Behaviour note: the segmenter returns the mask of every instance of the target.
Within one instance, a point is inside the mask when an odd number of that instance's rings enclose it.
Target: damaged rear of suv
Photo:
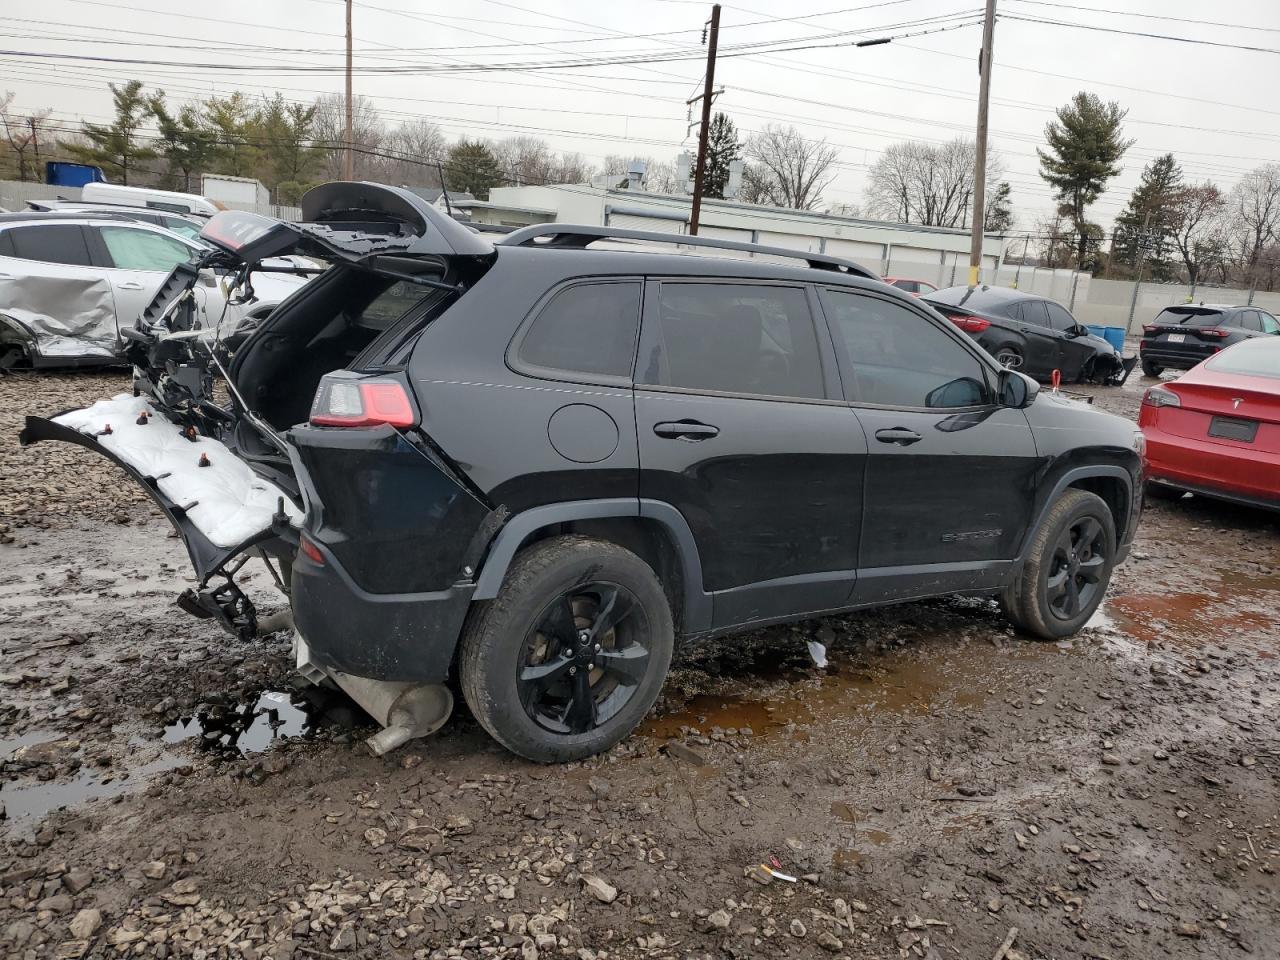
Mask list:
[[[686,237],[680,243],[750,251],[752,260],[641,252],[662,237],[605,228],[538,225],[491,243],[404,190],[370,184],[333,182],[307,193],[298,225],[233,211],[214,216],[202,235],[217,249],[209,257],[248,287],[265,260],[298,253],[332,265],[252,331],[225,339],[195,324],[187,291],[201,264],[176,269],[130,339],[135,391],[51,418],[29,417],[21,441],[66,440],[100,451],[141,481],[184,538],[199,582],[179,603],[245,639],[258,632],[257,614],[235,577],[250,557],[265,560],[291,604],[299,669],[309,680],[339,684],[385,727],[369,743],[377,753],[439,728],[451,711],[454,676],[479,723],[516,754],[542,761],[577,759],[608,748],[633,730],[658,696],[676,641],[951,592],[998,596],[1012,621],[1041,637],[1069,636],[1089,618],[1135,533],[1142,485],[1133,425],[1038,391],[1034,381],[998,366],[934,312],[851,263],[820,255]],[[587,249],[617,239],[630,249]],[[215,399],[220,378],[231,399]]]

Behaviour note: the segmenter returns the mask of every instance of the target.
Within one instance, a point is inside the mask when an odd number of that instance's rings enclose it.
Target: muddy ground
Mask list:
[[[19,449],[14,438],[24,412],[66,409],[125,387],[119,374],[0,378],[0,793],[0,955],[11,957],[853,957],[993,958],[1011,936],[1010,958],[1280,957],[1280,660],[1280,523],[1275,516],[1194,499],[1150,505],[1132,559],[1118,571],[1102,614],[1073,642],[1042,645],[1013,634],[986,601],[932,602],[773,630],[684,652],[643,730],[606,757],[563,767],[537,767],[502,752],[461,709],[441,734],[377,760],[361,749],[360,713],[338,697],[305,698],[291,690],[287,638],[240,644],[172,605],[185,580],[185,555],[153,507],[107,462],[65,444]],[[1141,382],[1097,391],[1099,405],[1136,417]],[[831,664],[820,671],[805,652],[808,638],[827,643]],[[277,604],[262,573],[253,582],[264,609]],[[795,884],[754,869],[774,862]]]

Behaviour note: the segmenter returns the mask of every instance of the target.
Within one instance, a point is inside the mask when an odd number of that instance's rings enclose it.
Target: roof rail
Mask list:
[[[581,249],[596,241],[610,239],[655,242],[741,251],[806,261],[810,268],[843,272],[872,279],[879,279],[875,273],[849,260],[825,255],[738,241],[589,225],[547,223],[532,225],[519,229],[496,241],[496,245],[549,247]]]

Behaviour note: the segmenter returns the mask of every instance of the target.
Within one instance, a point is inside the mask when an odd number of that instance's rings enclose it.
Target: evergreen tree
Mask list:
[[[162,93],[151,97],[151,108],[160,131],[159,152],[168,163],[170,184],[184,192],[199,191],[197,175],[208,170],[219,155],[218,134],[204,123],[196,107],[191,104],[184,105],[176,116],[169,113]]]
[[[490,189],[498,185],[505,179],[492,152],[484,142],[461,139],[450,149],[445,170],[446,186],[452,192],[468,192],[479,199],[487,199]]]
[[[1075,227],[1077,265],[1083,266],[1089,254],[1091,230],[1086,217],[1087,210],[1103,192],[1108,181],[1121,172],[1119,161],[1134,141],[1123,139],[1121,124],[1127,112],[1114,102],[1104,103],[1096,94],[1080,92],[1056,112],[1057,119],[1046,125],[1045,133],[1049,152],[1037,148],[1041,169],[1040,176],[1054,188],[1060,211]]]
[[[224,98],[212,97],[203,104],[203,120],[216,134],[217,148],[216,172],[239,177],[251,177],[263,154],[263,150],[255,141],[255,126],[257,114],[247,97],[239,90]]]
[[[136,177],[140,164],[157,156],[157,151],[141,142],[138,131],[153,113],[152,100],[142,94],[142,81],[132,80],[120,87],[110,83],[116,116],[112,123],[105,125],[83,122],[82,133],[89,143],[64,142],[60,144],[69,154],[82,162],[102,167],[109,176],[117,176],[122,184],[128,184],[131,171]]]
[[[1011,201],[1011,187],[1008,181],[1002,181],[997,184],[995,189],[986,199],[984,221],[984,231],[994,233],[1006,233],[1012,229],[1014,219]]]
[[[295,200],[318,175],[322,157],[314,144],[317,106],[286,102],[280,93],[276,93],[257,113],[250,127],[251,134],[261,151],[259,167],[254,175],[274,191]],[[282,199],[277,202],[292,202],[292,199]]]
[[[1162,281],[1173,279],[1177,273],[1176,252],[1172,236],[1179,202],[1183,189],[1182,170],[1171,153],[1166,153],[1145,166],[1140,181],[1123,212],[1116,218],[1111,251],[1112,265],[1126,265],[1131,271],[1136,266],[1145,222],[1149,241],[1144,260],[1146,272],[1153,279]]]
[[[706,165],[704,173],[703,197],[723,198],[730,174],[729,167],[732,162],[742,158],[742,145],[738,136],[735,124],[723,113],[716,113],[710,123],[708,134]]]

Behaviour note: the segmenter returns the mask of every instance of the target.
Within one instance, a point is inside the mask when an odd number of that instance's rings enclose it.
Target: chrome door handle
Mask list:
[[[666,438],[679,439],[688,442],[695,442],[718,436],[719,428],[711,425],[695,421],[678,421],[676,422],[661,422],[654,425],[653,432],[658,436]]]
[[[896,428],[887,428],[876,431],[875,436],[878,441],[886,443],[891,443],[903,446],[907,446],[915,443],[922,439],[921,434],[907,428],[898,427]]]

